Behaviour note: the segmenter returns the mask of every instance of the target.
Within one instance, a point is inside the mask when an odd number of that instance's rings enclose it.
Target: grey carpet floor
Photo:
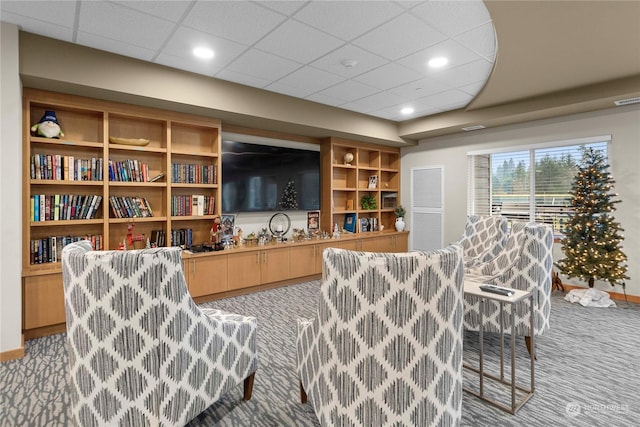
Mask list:
[[[563,294],[557,293],[552,296],[551,329],[537,340],[536,393],[515,416],[503,412],[466,393],[463,394],[462,426],[640,426],[640,366],[638,357],[640,348],[640,306],[622,302],[615,308],[587,308],[563,301]],[[242,387],[238,387],[191,422],[188,426],[319,426],[311,407],[299,403],[298,383],[295,372],[295,327],[297,317],[313,317],[317,305],[319,282],[315,281],[212,302],[205,305],[233,312],[256,316],[259,324],[258,343],[260,360],[251,401],[242,401]],[[25,342],[25,358],[0,364],[0,426],[71,426],[69,408],[70,403],[67,380],[67,359],[64,333]],[[523,340],[519,338],[516,343],[518,378],[522,382],[528,378],[527,355]],[[464,343],[464,360],[473,363],[477,360],[477,333],[467,332]],[[498,339],[489,335],[484,342],[489,366],[494,368],[497,357]],[[465,370],[464,376],[465,386],[474,387],[475,375]]]

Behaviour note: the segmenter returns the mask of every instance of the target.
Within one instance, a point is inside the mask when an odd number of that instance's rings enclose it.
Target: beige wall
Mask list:
[[[631,280],[627,281],[627,294],[640,296],[640,196],[640,104],[618,108],[508,126],[456,135],[421,140],[418,146],[402,148],[402,203],[406,206],[411,206],[410,193],[410,170],[415,167],[432,166],[444,166],[444,242],[451,242],[460,237],[465,224],[467,209],[467,152],[472,151],[533,144],[612,134],[609,156],[609,161],[616,184],[614,188],[622,201],[617,207],[615,218],[625,230],[623,246],[629,261],[629,275]],[[608,283],[597,283],[598,288],[612,290]],[[556,260],[562,255],[557,246],[554,251]],[[407,228],[411,229],[411,215],[409,215]],[[571,284],[584,285],[578,281],[571,280]],[[621,287],[615,287],[614,292],[622,292]]]
[[[18,26],[1,22],[0,27],[0,39],[1,43],[0,56],[0,196],[2,203],[0,213],[0,353],[15,350],[21,347],[21,323],[22,316],[21,283],[22,209],[21,186],[22,138],[20,126],[21,120],[21,88],[19,76],[18,45]]]

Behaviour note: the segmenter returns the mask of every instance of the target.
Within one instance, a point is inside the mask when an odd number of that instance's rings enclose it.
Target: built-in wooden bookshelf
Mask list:
[[[400,148],[381,146],[337,138],[329,138],[321,145],[322,179],[322,214],[321,223],[326,224],[337,224],[342,228],[346,222],[355,221],[354,227],[355,233],[363,233],[380,230],[381,224],[387,232],[394,230],[395,217],[394,210],[400,198]],[[371,196],[375,201],[376,207],[372,209],[364,209],[361,203],[363,196]],[[349,163],[344,159],[348,153],[353,158]]]
[[[187,230],[194,243],[208,241],[213,218],[220,213],[221,193],[217,175],[221,170],[220,141],[221,123],[215,119],[25,88],[23,100],[23,166],[25,173],[23,181],[23,243],[24,329],[31,329],[63,322],[60,251],[63,245],[76,238],[91,238],[97,249],[115,249],[127,244],[128,227],[133,224],[132,234],[146,237],[135,244],[143,247],[154,231],[162,231],[171,236],[171,229]],[[203,196],[211,209],[201,215],[189,210],[190,215],[171,215],[172,196]],[[47,110],[54,111],[64,133],[59,139],[35,136],[29,128],[39,121]],[[150,215],[133,212],[132,217],[119,217],[109,204],[115,197],[122,201],[138,198],[146,200],[152,211]],[[109,160],[120,165],[127,163],[144,177],[130,180],[117,180],[109,175]],[[78,210],[82,210],[84,200],[100,202],[84,207],[91,215],[62,219],[61,211],[72,208],[61,203],[66,200],[79,200]],[[65,168],[73,160],[82,160],[82,172],[87,168],[99,168],[72,180]],[[183,165],[196,174],[173,179],[173,164]],[[110,142],[110,136],[129,140],[142,139],[150,141],[144,146]],[[32,174],[32,166],[37,161],[44,167],[60,173]],[[35,198],[48,215],[35,215]],[[171,239],[166,238],[164,245],[171,245]],[[202,178],[201,171],[207,171],[207,177]]]

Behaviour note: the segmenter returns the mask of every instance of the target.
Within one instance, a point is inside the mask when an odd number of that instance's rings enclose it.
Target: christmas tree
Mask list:
[[[287,209],[291,210],[293,209],[297,209],[298,206],[297,201],[297,194],[295,188],[294,181],[290,179],[287,184],[282,194],[280,205],[282,209]]]
[[[611,192],[615,182],[608,170],[608,165],[602,151],[582,147],[582,159],[572,185],[570,205],[573,209],[565,229],[565,236],[561,242],[565,257],[556,263],[561,272],[570,278],[575,277],[587,281],[592,288],[596,279],[610,282],[612,286],[628,278],[627,273],[626,257],[621,248],[622,235],[620,234],[623,230],[611,213],[616,210],[615,205],[621,201],[613,199],[618,195]]]

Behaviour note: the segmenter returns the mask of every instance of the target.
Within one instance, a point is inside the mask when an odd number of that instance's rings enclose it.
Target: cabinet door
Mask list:
[[[66,319],[64,304],[64,293],[61,273],[53,274],[24,277],[23,297],[24,321],[23,327],[25,330],[58,324],[65,323]]]
[[[281,248],[277,249],[261,250],[261,258],[262,262],[261,267],[261,283],[269,283],[289,279],[290,277],[290,253],[289,248]]]
[[[196,297],[223,292],[227,290],[227,255],[213,255],[211,256],[194,258],[185,262],[188,270],[188,285],[189,291],[192,297]]]
[[[391,236],[386,236],[384,237],[363,238],[361,247],[363,251],[372,252],[391,252],[390,248],[391,246]]]
[[[294,278],[307,276],[320,273],[317,253],[319,245],[305,245],[303,246],[290,248],[290,277]]]
[[[407,252],[408,250],[408,233],[403,233],[394,236],[394,252]]]
[[[227,255],[228,279],[227,290],[239,289],[259,285],[261,282],[261,264],[261,251],[250,251],[252,252],[234,253]]]

